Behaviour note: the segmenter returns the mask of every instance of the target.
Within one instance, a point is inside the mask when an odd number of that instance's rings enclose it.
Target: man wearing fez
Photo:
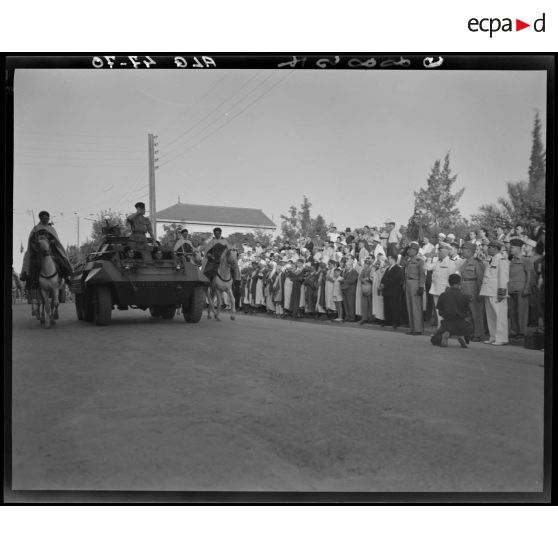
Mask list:
[[[406,304],[408,313],[410,330],[407,334],[412,335],[421,335],[423,332],[423,298],[425,283],[425,273],[424,260],[417,255],[420,247],[417,242],[411,242],[407,249],[407,257],[404,270],[405,274],[405,290]]]
[[[509,278],[509,260],[501,255],[501,250],[503,246],[502,242],[495,240],[491,240],[488,245],[487,251],[489,259],[485,267],[483,279],[480,294],[484,299],[488,327],[490,335],[490,339],[483,342],[487,344],[499,346],[508,344],[508,303],[507,298]]]
[[[205,247],[205,256],[202,265],[202,272],[210,279],[216,275],[222,253],[227,249],[230,248],[229,244],[226,239],[222,238],[222,229],[219,227],[214,227],[213,232],[214,236],[208,241]]]
[[[464,258],[459,268],[462,278],[462,292],[469,300],[469,314],[473,328],[473,336],[471,340],[474,342],[479,342],[484,340],[485,330],[484,332],[483,301],[480,292],[484,274],[484,265],[482,261],[476,257],[477,245],[473,242],[465,242],[462,247],[462,253]]]
[[[509,263],[509,282],[508,287],[509,297],[510,337],[524,338],[527,332],[529,313],[529,301],[531,292],[532,272],[530,262],[522,255],[522,251],[524,243],[522,239],[513,237],[510,241],[511,259]]]
[[[153,231],[151,222],[149,218],[145,216],[145,204],[142,202],[135,203],[136,213],[128,216],[126,220],[131,229],[130,242],[130,246],[136,251],[141,252],[142,258],[144,261],[151,260],[151,254],[147,247],[147,243],[146,232],[150,235],[152,244],[155,245],[156,241],[155,235]]]

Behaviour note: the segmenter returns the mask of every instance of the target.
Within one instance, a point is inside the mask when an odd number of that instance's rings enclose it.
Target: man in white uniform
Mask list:
[[[444,292],[449,285],[449,276],[457,271],[455,263],[449,258],[450,245],[444,242],[439,242],[439,257],[433,264],[432,283],[430,289],[430,294],[433,295],[434,301],[434,307],[436,311],[437,321],[438,327],[440,324],[440,316],[438,312],[437,305],[439,296]]]
[[[499,346],[508,344],[508,301],[509,263],[508,259],[502,256],[501,251],[503,243],[496,240],[491,240],[488,246],[488,253],[489,259],[486,265],[482,284],[480,294],[484,299],[488,327],[491,338],[484,343]]]

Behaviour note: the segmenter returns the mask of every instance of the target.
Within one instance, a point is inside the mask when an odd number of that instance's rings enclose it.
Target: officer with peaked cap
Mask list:
[[[126,220],[130,227],[132,233],[130,236],[130,246],[135,250],[141,253],[143,261],[151,260],[151,253],[148,249],[146,233],[149,233],[152,242],[155,246],[156,240],[155,235],[153,231],[151,222],[149,218],[145,216],[145,204],[142,202],[135,203],[136,213],[128,216]]]
[[[476,256],[477,246],[474,242],[465,242],[462,247],[462,254],[464,258],[461,262],[459,269],[462,277],[461,289],[463,294],[469,299],[469,316],[471,320],[473,328],[473,336],[471,340],[475,342],[483,341],[485,335],[483,310],[484,312],[483,300],[480,294],[480,289],[482,284],[484,273],[484,263]]]
[[[498,346],[505,345],[509,342],[508,335],[508,302],[509,262],[501,253],[503,246],[502,242],[495,240],[489,241],[487,250],[489,259],[485,267],[483,279],[480,294],[484,299],[488,327],[490,335],[490,339],[485,341],[485,343]]]
[[[407,251],[408,257],[404,266],[405,282],[405,293],[406,303],[409,319],[410,331],[406,334],[413,335],[421,335],[424,329],[423,318],[423,298],[426,275],[424,261],[418,254],[420,246],[417,242],[411,242],[408,247]]]

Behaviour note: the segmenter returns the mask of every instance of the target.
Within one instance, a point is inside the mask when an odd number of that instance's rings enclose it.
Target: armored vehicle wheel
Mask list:
[[[80,304],[82,312],[83,320],[87,322],[91,322],[94,320],[94,316],[93,303],[90,294],[86,293],[80,295]]]
[[[94,319],[97,326],[109,325],[111,321],[112,305],[112,295],[110,287],[102,285],[96,288],[93,307],[94,307]]]
[[[169,320],[174,318],[176,310],[177,309],[173,306],[169,306],[171,307],[162,307],[160,310],[160,315],[161,315],[163,319]]]
[[[205,297],[206,289],[202,286],[196,286],[188,304],[182,304],[182,311],[185,321],[189,323],[195,323],[199,322],[202,316],[205,303]]]
[[[82,320],[85,318],[83,317],[82,296],[84,295],[78,294],[75,295],[75,300],[76,312],[78,320]]]
[[[157,307],[150,307],[149,310],[151,316],[154,317],[161,317],[160,309]]]

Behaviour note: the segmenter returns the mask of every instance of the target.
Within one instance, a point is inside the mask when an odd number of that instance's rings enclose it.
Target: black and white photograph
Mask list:
[[[550,341],[552,297],[546,292],[545,235],[552,216],[547,201],[547,150],[554,58],[542,56],[374,55],[296,54],[235,56],[181,53],[172,56],[126,54],[7,58],[13,118],[6,129],[12,143],[11,339],[9,483],[5,498],[14,501],[94,501],[98,498],[193,499],[394,501],[549,501]]]

